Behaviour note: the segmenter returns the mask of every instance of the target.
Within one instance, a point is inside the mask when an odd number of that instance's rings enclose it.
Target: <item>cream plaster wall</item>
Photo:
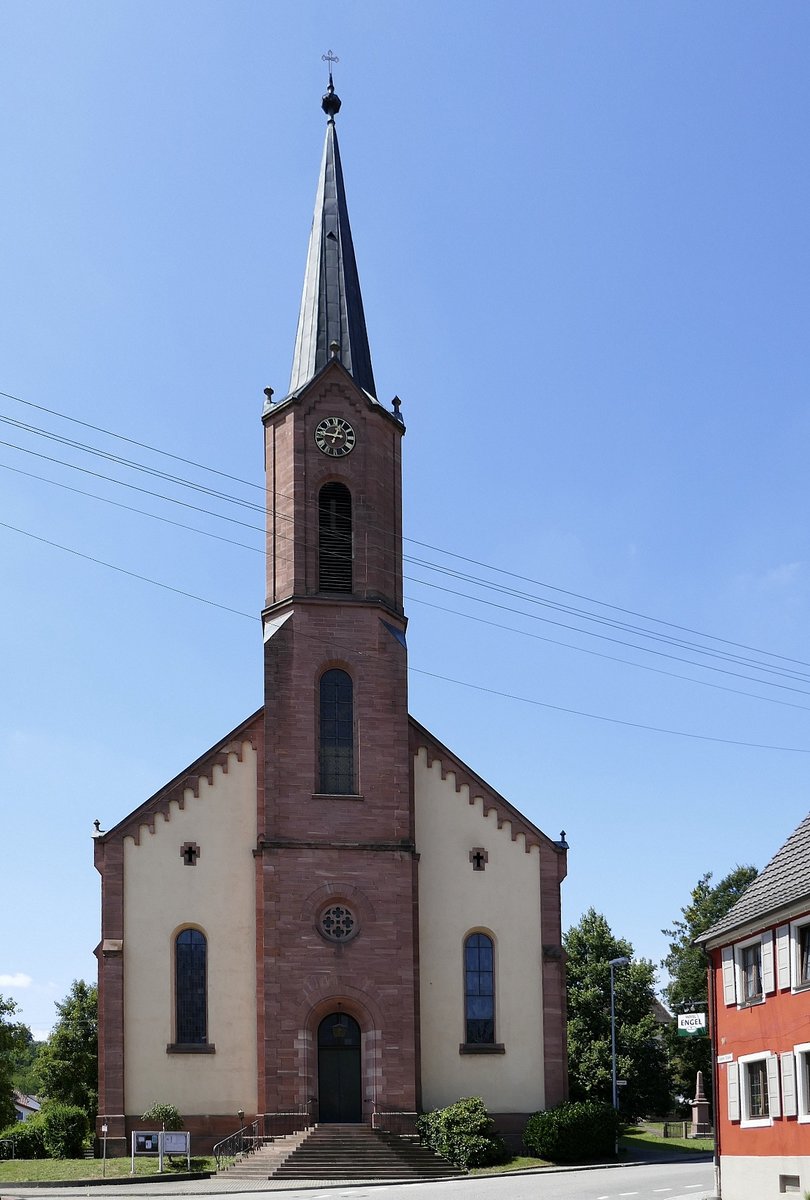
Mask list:
[[[539,852],[535,847],[527,854],[523,834],[512,840],[510,823],[498,829],[495,811],[485,817],[480,797],[471,806],[466,785],[457,793],[454,774],[442,780],[438,761],[428,768],[425,750],[419,750],[414,766],[416,841],[419,858],[421,1036],[423,1107],[427,1109],[451,1103],[462,1096],[481,1095],[490,1112],[532,1112],[544,1107]],[[505,1054],[461,1055],[458,1046],[464,1041],[463,940],[474,929],[490,933],[495,943],[496,1041],[505,1045]],[[480,846],[488,850],[486,870],[475,872],[468,857],[471,849]]]
[[[255,1112],[257,1100],[256,1055],[255,878],[257,755],[248,742],[244,744],[242,761],[230,753],[227,772],[215,766],[211,786],[203,777],[197,797],[187,788],[183,809],[173,802],[166,818],[157,814],[154,833],[142,827],[139,845],[129,836],[124,842],[124,920],[125,1112],[138,1115],[155,1102],[173,1103],[185,1114]],[[214,1054],[167,1054],[166,1045],[175,1041],[173,1021],[173,938],[181,927],[190,925],[201,928],[208,940],[208,1038],[215,1046]],[[198,843],[201,853],[194,867],[183,864],[180,847],[187,841]]]
[[[786,1193],[780,1190],[780,1175],[797,1176],[801,1179],[799,1195],[803,1196],[810,1187],[810,1156],[735,1156],[721,1155],[720,1167],[722,1194],[723,1200],[777,1200]]]

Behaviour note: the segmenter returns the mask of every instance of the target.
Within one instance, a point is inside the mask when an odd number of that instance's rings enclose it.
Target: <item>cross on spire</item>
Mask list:
[[[334,54],[330,48],[326,54],[322,54],[322,61],[328,62],[329,80],[329,89],[333,90],[332,68],[332,64],[340,61],[339,57]]]

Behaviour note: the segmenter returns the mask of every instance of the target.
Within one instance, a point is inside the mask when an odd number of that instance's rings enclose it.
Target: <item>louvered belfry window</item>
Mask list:
[[[354,795],[354,770],[353,685],[351,677],[341,669],[330,669],[323,673],[320,683],[320,792],[324,794],[343,795]]]
[[[206,1000],[207,944],[203,933],[195,929],[184,929],[177,935],[175,947],[176,993],[176,1042],[182,1045],[203,1044],[207,1042]]]
[[[341,483],[333,482],[325,485],[319,493],[319,591],[350,593],[352,589],[352,499],[348,488]]]

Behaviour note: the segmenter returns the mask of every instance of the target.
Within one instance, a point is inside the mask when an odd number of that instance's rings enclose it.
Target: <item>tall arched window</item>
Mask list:
[[[352,592],[352,503],[351,494],[346,486],[341,483],[333,482],[325,485],[319,493],[319,590],[348,593]]]
[[[329,669],[321,676],[319,701],[320,723],[320,793],[349,795],[354,793],[354,733],[353,710],[353,685],[351,677],[341,669]]]
[[[176,937],[175,946],[176,1044],[190,1045],[207,1043],[207,945],[205,935],[196,929],[184,929]]]
[[[464,945],[465,975],[465,1040],[468,1045],[495,1043],[494,1012],[494,963],[492,938],[482,933],[472,933],[466,939]]]

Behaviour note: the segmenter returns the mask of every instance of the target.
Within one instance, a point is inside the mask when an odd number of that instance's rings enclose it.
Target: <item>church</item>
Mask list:
[[[298,1114],[302,1122],[371,1122],[384,1113],[412,1114],[480,1094],[502,1133],[519,1137],[529,1115],[567,1098],[566,1021],[560,895],[567,868],[567,843],[547,836],[408,713],[406,619],[403,607],[401,456],[405,427],[397,397],[387,406],[377,397],[334,122],[341,104],[330,77],[322,105],[327,121],[289,389],[279,400],[268,388],[262,417],[266,473],[266,602],[262,613],[265,704],[94,843],[102,890],[99,972],[99,1134],[105,1124],[109,1153],[125,1153],[143,1112],[157,1101],[178,1107],[198,1153],[258,1117],[269,1128],[277,1114]]]

